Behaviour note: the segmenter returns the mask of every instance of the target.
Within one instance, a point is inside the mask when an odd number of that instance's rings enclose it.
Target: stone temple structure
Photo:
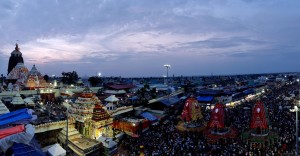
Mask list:
[[[11,52],[11,55],[9,59],[8,67],[8,71],[7,75],[11,72],[14,67],[19,63],[24,63],[23,56],[22,58],[22,53],[20,51],[20,47],[19,49],[18,44],[16,44],[15,50]]]
[[[48,86],[48,84],[45,80],[43,76],[37,69],[35,65],[34,64],[32,68],[29,72],[27,76],[27,79],[25,83],[26,87],[31,88],[43,88]]]
[[[18,63],[11,71],[8,75],[7,78],[9,80],[14,80],[13,83],[18,83],[16,84],[24,85],[27,79],[27,78],[29,71],[23,63]]]

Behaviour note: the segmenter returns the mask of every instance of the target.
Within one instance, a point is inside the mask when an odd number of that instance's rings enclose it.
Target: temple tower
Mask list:
[[[22,54],[20,51],[20,47],[19,49],[18,45],[17,43],[15,49],[12,53],[11,51],[11,55],[9,59],[8,67],[8,71],[7,75],[11,72],[14,67],[19,63],[24,63],[23,59]]]

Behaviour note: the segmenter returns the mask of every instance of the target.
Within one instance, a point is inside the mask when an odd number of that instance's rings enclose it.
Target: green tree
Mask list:
[[[46,74],[47,75],[43,75],[45,76],[43,77],[46,82],[50,81],[49,80],[49,76]]]
[[[91,85],[92,86],[96,86],[101,83],[102,83],[102,81],[101,77],[96,76],[92,76],[91,78],[90,76],[88,80]]]
[[[76,71],[71,71],[73,72],[62,72],[62,82],[66,84],[70,84],[68,85],[72,84],[75,84],[78,80],[79,79],[78,75]]]

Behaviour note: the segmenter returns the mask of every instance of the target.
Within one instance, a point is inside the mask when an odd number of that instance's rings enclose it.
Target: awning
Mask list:
[[[0,126],[16,122],[28,119],[32,119],[33,116],[30,114],[33,112],[28,111],[31,109],[23,109],[19,110],[12,112],[1,115],[0,116]]]
[[[65,156],[66,154],[66,150],[62,148],[59,144],[57,144],[53,145],[50,149],[49,147],[48,152],[51,156]]]
[[[188,97],[185,96],[180,97],[181,100],[184,100]]]
[[[45,155],[42,151],[39,146],[40,146],[39,144],[35,143],[34,139],[32,139],[32,141],[28,144],[30,145],[23,143],[15,143],[12,148],[13,152],[13,155],[16,156],[25,156],[23,155],[30,156],[45,156]]]
[[[213,96],[198,96],[197,99],[199,102],[211,102],[213,100]]]
[[[25,126],[25,131],[20,133],[10,135],[5,137],[1,139],[0,140],[0,153],[1,151],[5,153],[7,149],[16,144],[17,143],[29,144],[32,139],[34,136],[35,132],[35,128],[30,124],[29,124]],[[20,150],[20,152],[26,155],[29,155],[24,151]],[[13,154],[16,155],[16,154],[17,153]],[[20,155],[22,155],[21,153]]]
[[[112,95],[108,97],[105,99],[105,101],[110,102],[116,102],[120,100],[114,96],[116,95]]]
[[[180,101],[181,100],[177,97],[173,96],[171,97],[169,97],[162,100],[159,102],[162,102],[164,105],[169,106],[173,105]]]
[[[141,116],[151,121],[153,121],[158,120],[158,118],[152,114],[148,112],[144,112],[140,114],[142,115]]]
[[[0,139],[1,139],[3,138],[11,135],[20,133],[24,131],[25,130],[25,126],[23,125],[18,125],[18,126],[6,128],[4,129],[0,129]]]
[[[243,95],[244,94],[246,95],[251,94],[255,92],[251,89],[246,89],[248,90],[243,91]]]
[[[127,99],[131,100],[137,100],[139,98],[137,96],[133,96]]]

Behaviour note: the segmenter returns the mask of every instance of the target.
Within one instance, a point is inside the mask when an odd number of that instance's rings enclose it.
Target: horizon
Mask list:
[[[280,73],[299,72],[300,47],[298,43],[300,39],[300,33],[298,29],[300,25],[300,1],[268,0],[264,1],[256,0],[235,0],[231,1],[215,0],[188,1],[180,0],[165,1],[115,0],[104,0],[87,2],[77,1],[68,2],[59,0],[53,1],[0,1],[0,13],[1,17],[0,32],[0,74],[6,75],[10,54],[18,43],[24,59],[25,66],[30,70],[34,63],[42,75],[59,75],[63,72],[76,71],[80,77],[87,76],[96,76],[99,72],[105,77],[161,77],[167,74],[164,64],[170,64],[169,77],[175,76],[212,75],[246,75],[252,73]]]

